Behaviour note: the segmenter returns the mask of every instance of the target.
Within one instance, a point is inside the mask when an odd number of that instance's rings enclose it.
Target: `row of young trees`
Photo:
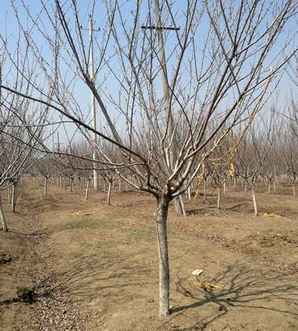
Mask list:
[[[160,315],[166,317],[170,312],[170,271],[167,232],[169,204],[174,201],[178,212],[184,214],[183,196],[210,162],[219,182],[226,167],[225,152],[228,147],[238,151],[233,155],[235,172],[247,180],[254,181],[261,169],[265,169],[262,150],[269,145],[260,139],[260,130],[248,130],[253,120],[276,90],[285,66],[296,54],[292,30],[297,8],[296,1],[287,0],[277,1],[211,1],[186,0],[182,3],[158,0],[129,2],[115,0],[106,2],[91,1],[89,36],[85,30],[87,22],[83,13],[83,4],[73,0],[65,1],[56,0],[49,2],[40,1],[40,8],[29,8],[24,1],[11,1],[18,27],[17,42],[13,43],[1,34],[3,57],[1,83],[1,114],[5,118],[21,112],[25,122],[17,123],[16,128],[22,132],[9,134],[15,124],[5,124],[0,135],[22,147],[25,152],[22,160],[33,160],[27,154],[46,152],[60,156],[59,164],[81,162],[84,170],[88,162],[90,170],[97,170],[109,179],[116,175],[134,189],[151,193],[156,199],[155,221],[158,241],[160,301]],[[48,135],[64,131],[64,143],[74,147],[75,141],[83,139],[94,154],[77,151],[69,147],[64,151],[49,142]],[[99,123],[90,119],[91,110],[85,100],[90,93]],[[241,142],[229,144],[235,130]],[[101,28],[93,34],[93,23],[97,18]],[[215,167],[217,156],[224,161]],[[25,169],[25,162],[20,161],[21,169]],[[48,167],[39,162],[40,168]],[[12,102],[20,102],[16,108]]]

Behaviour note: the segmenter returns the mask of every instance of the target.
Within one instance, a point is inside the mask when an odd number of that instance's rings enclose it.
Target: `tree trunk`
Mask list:
[[[292,189],[293,195],[295,198],[296,194],[296,191],[295,184],[293,184]]]
[[[168,215],[169,201],[167,197],[162,196],[158,202],[158,206],[156,214],[156,225],[158,246],[159,262],[159,297],[160,317],[167,317],[170,313],[170,305],[169,307],[170,299],[170,278],[169,261],[168,250],[167,227],[167,219]]]
[[[270,195],[271,191],[271,183],[269,182],[268,184],[268,188],[267,193],[269,193]]]
[[[12,212],[15,212],[16,210],[16,183],[13,183],[12,187],[11,200],[11,208]]]
[[[223,184],[223,194],[225,194],[227,190],[226,183],[225,181]]]
[[[7,192],[7,200],[10,201],[11,201],[11,194],[12,190],[11,192],[11,186],[9,186]]]
[[[108,184],[107,200],[107,204],[110,205],[111,205],[111,196],[112,186],[112,182],[109,181]]]
[[[208,201],[207,200],[207,181],[204,177],[203,184],[203,190],[204,202]]]
[[[44,190],[43,195],[45,199],[47,197],[48,189],[48,178],[46,177],[44,177]]]
[[[187,190],[188,198],[189,202],[191,199],[191,186],[189,186]]]
[[[217,189],[217,209],[220,209],[221,195],[221,190],[219,186]]]
[[[181,195],[179,196],[174,200],[176,212],[178,216],[186,216],[186,214],[183,200]]]
[[[273,192],[276,193],[277,189],[276,181],[274,178],[273,185]]]
[[[236,177],[233,177],[233,182],[234,190],[236,190],[237,182]]]
[[[87,202],[89,193],[90,180],[88,179],[85,193],[85,199]]]
[[[2,203],[1,196],[0,194],[0,219],[2,224],[2,228],[4,232],[7,232],[8,231],[8,227],[7,225],[5,216],[3,207]]]
[[[73,178],[70,178],[70,192],[73,192]]]
[[[252,196],[254,211],[254,215],[257,216],[258,216],[258,212],[256,198],[255,191],[253,187],[252,189]]]

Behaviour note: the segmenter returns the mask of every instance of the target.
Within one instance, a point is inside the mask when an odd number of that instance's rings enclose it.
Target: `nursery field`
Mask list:
[[[277,193],[257,192],[259,216],[255,217],[249,193],[228,190],[222,197],[220,211],[216,207],[216,192],[210,191],[205,202],[201,195],[186,203],[187,217],[177,217],[172,205],[169,214],[169,246],[171,274],[171,315],[166,319],[158,319],[158,257],[153,213],[156,205],[151,196],[134,192],[113,193],[111,206],[105,205],[105,193],[91,193],[87,202],[76,192],[64,192],[50,185],[47,198],[42,198],[42,190],[36,187],[23,187],[18,200],[16,213],[11,213],[5,200],[6,215],[10,226],[10,232],[0,232],[0,329],[5,331],[14,330],[221,330],[229,331],[244,330],[298,330],[298,197],[292,196],[290,188],[284,187]],[[197,268],[203,271],[198,277],[192,274]]]

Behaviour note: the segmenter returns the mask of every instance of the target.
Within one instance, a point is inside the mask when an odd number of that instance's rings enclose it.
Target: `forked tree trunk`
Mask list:
[[[159,262],[159,301],[160,317],[167,317],[170,313],[170,278],[169,259],[168,250],[167,227],[167,222],[169,203],[169,199],[163,195],[159,200],[156,215],[156,225],[158,246]]]
[[[217,187],[217,209],[220,209],[221,197],[221,191],[220,187]]]
[[[267,193],[269,193],[270,195],[271,191],[271,183],[269,182],[268,184],[268,188]]]
[[[0,219],[2,224],[2,228],[4,232],[7,232],[8,231],[8,227],[7,225],[5,216],[3,207],[2,203],[1,196],[0,194]]]
[[[254,211],[254,215],[257,216],[258,216],[257,202],[256,199],[255,190],[253,186],[252,191],[252,196]]]
[[[112,186],[112,182],[108,181],[108,185],[107,200],[107,204],[110,205],[111,205],[111,196]]]

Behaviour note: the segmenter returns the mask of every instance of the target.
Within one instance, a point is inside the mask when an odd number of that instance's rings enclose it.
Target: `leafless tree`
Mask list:
[[[28,168],[32,162],[35,149],[42,139],[42,130],[45,117],[43,113],[39,113],[37,118],[30,110],[30,101],[8,92],[0,88],[0,192],[11,188],[10,198],[12,211],[15,212],[16,207],[17,189],[17,185],[21,176]],[[3,204],[0,196],[0,216],[3,230],[8,232],[8,228],[4,213]],[[7,75],[11,75],[10,70],[4,71],[4,59],[0,64],[0,82]],[[23,87],[24,81],[17,76],[13,78],[15,79],[15,88]],[[28,85],[26,90],[29,92]]]
[[[25,100],[31,100],[42,106],[55,116],[72,122],[73,127],[65,131],[79,134],[97,149],[97,162],[114,172],[135,189],[151,193],[156,199],[157,204],[155,218],[158,242],[160,298],[160,315],[167,316],[170,312],[170,272],[167,233],[168,210],[171,201],[182,203],[181,197],[199,173],[203,163],[222,142],[231,129],[241,123],[243,127],[263,106],[275,85],[283,66],[293,54],[292,46],[284,33],[296,10],[296,2],[288,0],[276,1],[206,1],[188,0],[182,3],[165,0],[126,2],[118,1],[92,2],[91,16],[96,23],[96,13],[100,12],[100,30],[93,40],[95,58],[93,62],[97,79],[90,72],[90,44],[84,28],[87,22],[81,12],[81,5],[75,0],[64,1],[56,0],[52,2],[41,1],[40,11],[36,14],[28,9],[24,0],[22,10],[27,13],[27,25],[23,24],[18,7],[14,6],[20,32],[28,48],[28,54],[39,64],[35,66],[38,82],[33,82],[14,60],[14,53],[5,45],[17,72],[27,78],[33,90],[29,93],[23,88],[13,86],[8,79],[1,83],[2,89]],[[90,124],[90,110],[81,96],[88,91],[93,95],[102,126],[97,128]],[[106,145],[112,146],[119,151],[111,154]],[[93,134],[99,139],[94,141]]]

